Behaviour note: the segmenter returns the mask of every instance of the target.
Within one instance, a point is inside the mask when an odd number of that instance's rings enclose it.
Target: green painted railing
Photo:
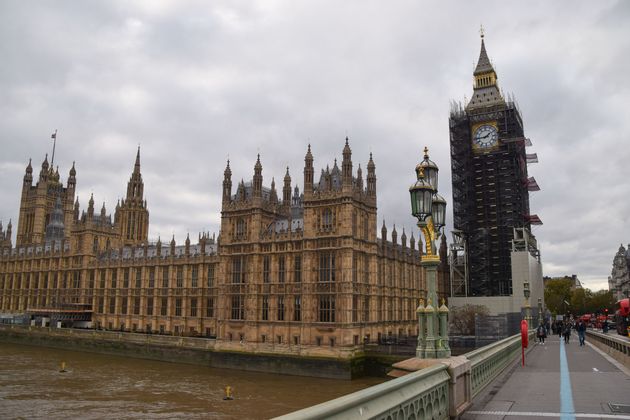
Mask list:
[[[475,396],[507,367],[521,356],[521,338],[518,334],[453,359],[449,362],[443,362],[389,381],[321,404],[310,407],[276,418],[284,420],[323,419],[380,419],[384,420],[421,419],[443,419],[456,417],[466,410]],[[534,332],[530,330],[530,341],[534,336]]]

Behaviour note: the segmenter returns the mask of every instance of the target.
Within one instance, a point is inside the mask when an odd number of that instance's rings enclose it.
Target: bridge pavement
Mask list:
[[[463,415],[461,419],[508,420],[544,418],[577,419],[630,419],[630,371],[589,344],[587,335],[587,345],[580,348],[576,334],[572,334],[570,343],[565,344],[556,336],[548,337],[544,345],[529,343],[533,348],[526,355],[525,368],[520,362],[510,368],[485,389],[474,399],[471,407]],[[614,412],[609,403],[627,406],[625,412]]]

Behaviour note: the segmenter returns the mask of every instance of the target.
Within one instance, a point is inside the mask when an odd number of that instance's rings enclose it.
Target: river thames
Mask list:
[[[91,419],[112,418],[120,419],[213,418],[230,419],[235,418],[266,419],[319,403],[383,382],[386,378],[363,378],[349,381],[270,374],[213,368],[47,348],[0,343],[0,419],[73,418]],[[234,389],[234,400],[224,401],[224,388],[228,385]],[[58,372],[62,361],[66,363],[66,373]]]

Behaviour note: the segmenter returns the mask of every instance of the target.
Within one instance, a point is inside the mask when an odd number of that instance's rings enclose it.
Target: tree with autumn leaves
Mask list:
[[[573,287],[573,280],[566,278],[550,279],[546,283],[544,294],[545,294],[545,303],[550,312],[557,315],[565,314],[569,312],[574,315],[578,315],[594,313],[604,313],[604,309],[608,309],[608,313],[614,313],[615,300],[611,291],[603,290],[593,292],[589,289],[577,287]]]

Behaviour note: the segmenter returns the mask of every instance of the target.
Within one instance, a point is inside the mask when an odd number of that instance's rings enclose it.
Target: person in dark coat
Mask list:
[[[580,347],[585,345],[585,337],[586,325],[581,319],[577,324],[576,329],[577,333],[578,333]]]
[[[536,333],[539,340],[539,344],[545,345],[546,332],[546,329],[542,322],[540,324],[537,329]]]
[[[564,342],[568,344],[570,340],[571,332],[571,324],[570,322],[566,322],[564,325],[563,334],[564,338]]]

